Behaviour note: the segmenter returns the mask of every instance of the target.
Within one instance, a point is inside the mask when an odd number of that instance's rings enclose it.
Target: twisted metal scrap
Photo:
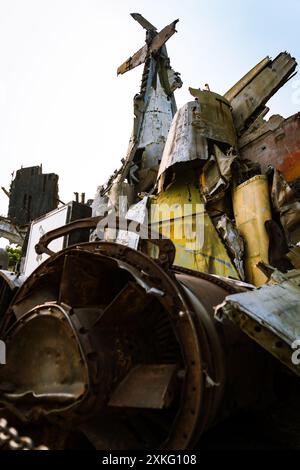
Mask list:
[[[7,420],[4,418],[0,418],[0,450],[50,450],[47,446],[43,445],[35,446],[33,441],[30,437],[24,436],[20,436],[17,430],[13,427],[9,427]]]

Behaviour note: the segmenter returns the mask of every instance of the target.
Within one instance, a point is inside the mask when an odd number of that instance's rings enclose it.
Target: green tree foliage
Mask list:
[[[20,262],[22,254],[21,249],[19,248],[15,248],[8,246],[7,245],[6,250],[9,256],[9,268],[13,268],[14,269],[16,265]]]

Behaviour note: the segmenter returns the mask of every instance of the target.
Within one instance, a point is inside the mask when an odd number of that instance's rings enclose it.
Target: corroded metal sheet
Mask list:
[[[244,280],[245,278],[243,256],[244,258],[244,241],[234,224],[224,213],[220,218],[218,222],[216,227],[226,246],[228,251],[231,255],[233,259],[234,264],[239,274],[241,279]]]
[[[296,243],[300,241],[300,202],[297,197],[296,193],[284,179],[282,173],[275,169],[274,171],[271,192],[272,205],[275,213],[280,217],[280,221],[285,232],[286,238],[289,243]]]
[[[299,322],[300,302],[300,292],[299,279],[300,271],[294,271],[294,277],[280,275],[281,282],[267,284],[258,289],[248,292],[228,296],[223,303],[216,310],[216,316],[220,319],[227,317],[239,325],[242,330],[268,351],[300,376],[300,366],[293,363],[292,359],[293,349],[293,343],[300,340],[300,326]]]
[[[146,196],[140,201],[130,207],[125,215],[126,219],[139,223],[143,224],[148,222],[147,217],[147,213],[148,197]],[[117,235],[116,242],[131,247],[137,250],[140,238],[140,234],[127,231],[128,230],[119,230]]]
[[[150,48],[150,52],[152,53],[156,53],[165,43],[176,31],[175,26],[176,28],[176,25],[179,20],[175,20],[170,24],[163,28],[154,38],[151,44]]]
[[[271,165],[282,171],[287,181],[292,181],[300,177],[300,112],[285,119],[278,116],[272,116],[268,121],[263,123],[257,130],[241,138],[239,142],[239,151],[242,158],[259,162],[264,170]]]
[[[238,135],[241,135],[244,130],[250,125],[263,110],[266,103],[283,84],[290,78],[296,67],[297,63],[291,55],[285,52],[278,55],[273,61],[263,62],[258,65],[258,68],[254,73],[250,73],[245,76],[242,85],[237,93],[231,89],[225,97],[234,97],[230,100],[233,110],[233,114],[235,125]]]
[[[145,29],[149,31],[157,31],[157,28],[151,24],[148,20],[144,18],[141,14],[137,13],[131,13],[130,15]]]
[[[151,168],[157,169],[165,144],[172,121],[173,113],[169,98],[166,94],[165,91],[160,82],[160,78],[157,77],[155,87],[149,95],[143,115],[143,120],[140,127],[138,148],[141,149],[142,157],[141,155],[140,171]],[[139,185],[138,192],[145,191],[146,188],[141,187],[142,180]],[[156,172],[151,186],[152,187],[155,182],[156,176]],[[137,175],[141,181],[139,172]]]
[[[207,90],[202,90],[189,88],[190,93],[193,95],[200,105],[200,109],[195,110],[194,118],[192,124],[198,131],[202,135],[217,142],[221,142],[236,147],[236,132],[235,130],[229,101],[221,95]]]
[[[203,167],[202,173],[200,175],[201,191],[206,202],[213,199],[216,199],[221,196],[228,187],[232,178],[232,173],[231,168],[233,163],[237,156],[236,154],[224,154],[217,145],[213,145],[213,153]]]
[[[151,409],[161,409],[169,405],[171,400],[172,394],[171,388],[176,370],[176,365],[172,364],[145,364],[135,366],[124,379],[113,393],[110,400],[109,405],[115,407],[123,407]]]
[[[121,65],[119,66],[117,70],[117,74],[123,74],[132,69],[145,62],[146,56],[147,58],[148,46],[146,45],[141,48]]]
[[[140,49],[131,57],[124,62],[117,70],[117,74],[123,74],[128,71],[132,69],[145,62],[146,57],[150,54],[158,51],[176,31],[175,27],[178,20],[175,20],[160,31],[154,38],[151,43],[149,48],[147,44]]]
[[[270,63],[270,57],[266,57],[263,59],[248,72],[229,90],[224,95],[228,101],[232,101],[249,83],[252,80]]]
[[[239,275],[208,213],[205,209],[204,202],[197,187],[197,183],[193,170],[187,170],[180,175],[178,175],[175,181],[164,191],[160,192],[156,197],[151,199],[151,225],[157,232],[159,231],[165,236],[172,239],[176,249],[175,264],[182,267],[218,275],[232,277],[239,280]],[[184,207],[189,200],[189,207]]]
[[[206,139],[196,131],[192,124],[195,117],[195,112],[200,112],[200,105],[195,101],[188,103],[178,110],[173,119],[164,150],[158,173],[158,178],[170,167],[177,163],[186,162],[197,159],[208,160],[208,149]]]
[[[234,147],[236,147],[236,136],[229,102],[222,96],[206,90],[202,91],[197,89],[189,88],[191,94],[195,97],[195,101],[189,102],[176,112],[167,139],[158,173],[158,178],[170,167],[176,164],[191,161],[196,159],[203,160],[207,160],[209,156],[207,139]]]

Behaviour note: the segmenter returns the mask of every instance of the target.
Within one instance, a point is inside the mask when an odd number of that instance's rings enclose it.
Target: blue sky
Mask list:
[[[261,59],[267,55],[274,57],[281,51],[287,50],[300,61],[299,23],[300,19],[300,1],[292,0],[281,1],[193,0],[111,1],[88,0],[0,0],[0,148],[1,162],[0,185],[8,188],[11,173],[21,166],[43,164],[44,171],[58,173],[60,177],[60,197],[65,203],[73,198],[73,191],[84,192],[90,199],[94,196],[97,185],[104,182],[125,155],[132,124],[132,98],[139,89],[142,66],[122,76],[116,77],[116,68],[144,43],[144,30],[129,16],[129,12],[140,12],[160,29],[178,17],[178,33],[167,42],[173,68],[181,73],[184,85],[176,94],[177,104],[181,106],[190,99],[188,87],[202,87],[208,82],[212,90],[223,93]],[[270,102],[272,112],[288,116],[300,110],[300,100],[293,99],[293,81],[296,87],[300,78],[296,76]],[[7,197],[0,193],[0,213],[5,214],[7,209]]]

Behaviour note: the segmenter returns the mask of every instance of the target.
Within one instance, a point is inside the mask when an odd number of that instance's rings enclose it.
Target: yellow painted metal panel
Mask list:
[[[235,218],[237,227],[244,239],[245,243],[245,262],[246,280],[258,286],[264,284],[267,280],[266,276],[255,266],[260,261],[268,262],[268,255],[269,239],[265,227],[265,221],[272,218],[271,213],[267,177],[263,175],[257,175],[237,187],[233,192],[233,205]]]
[[[193,180],[187,173],[184,178],[179,178],[163,192],[151,200],[151,222],[153,229],[158,231],[171,238],[175,245],[176,249],[175,264],[184,267],[204,272],[225,276],[229,276],[239,279],[238,274],[228,254],[226,249],[205,209],[197,184],[197,180]]]

